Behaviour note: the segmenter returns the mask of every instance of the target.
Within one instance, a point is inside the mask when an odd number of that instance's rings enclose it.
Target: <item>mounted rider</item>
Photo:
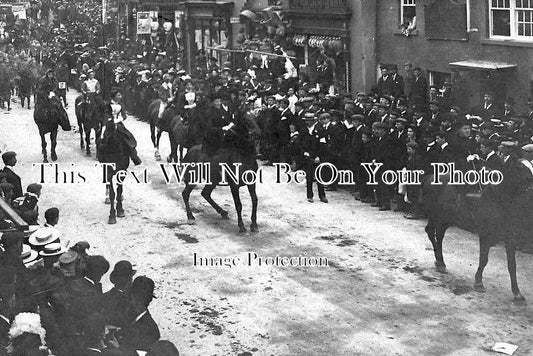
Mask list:
[[[37,85],[36,94],[36,101],[35,106],[40,107],[49,108],[52,99],[58,96],[59,89],[59,85],[54,72],[52,69],[48,69],[43,77],[39,81]]]
[[[161,119],[165,110],[174,100],[174,96],[172,80],[172,76],[168,73],[163,76],[163,82],[158,89],[158,96],[161,101],[161,103],[158,114],[158,118]]]
[[[84,96],[84,102],[91,98],[97,103],[98,107],[102,107],[103,101],[101,95],[101,86],[99,82],[95,77],[95,73],[93,69],[89,69],[87,73],[88,77],[82,84],[81,89]]]

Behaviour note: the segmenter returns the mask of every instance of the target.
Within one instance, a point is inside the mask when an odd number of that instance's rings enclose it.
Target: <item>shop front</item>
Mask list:
[[[222,67],[227,62],[233,61],[229,52],[224,49],[231,49],[233,35],[231,19],[234,3],[231,1],[186,1],[181,4],[184,17],[184,21],[182,29],[184,32],[186,67],[190,72],[197,68],[204,70],[208,70]]]
[[[352,15],[346,0],[290,0],[284,3],[284,10],[287,19],[291,25],[287,34],[288,44],[292,44],[298,59],[297,63],[301,72],[307,73],[312,81],[314,79],[334,86],[336,91],[350,91],[350,50],[349,23]]]

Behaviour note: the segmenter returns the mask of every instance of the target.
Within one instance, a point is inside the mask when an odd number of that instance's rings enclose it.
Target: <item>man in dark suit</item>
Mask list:
[[[493,101],[493,94],[489,92],[485,93],[483,103],[472,110],[475,114],[481,117],[482,119],[487,120],[493,118],[502,118],[502,112],[496,105]]]
[[[53,297],[53,305],[57,306],[57,319],[63,332],[65,345],[70,344],[70,346],[65,346],[66,349],[71,348],[76,348],[80,342],[80,337],[85,329],[87,319],[91,314],[101,312],[102,288],[100,281],[102,277],[109,269],[109,262],[102,256],[92,255],[87,258],[87,263],[85,272],[83,277],[77,278],[70,281],[56,291]]]
[[[379,207],[379,211],[386,211],[391,209],[391,201],[393,194],[392,187],[386,184],[382,179],[383,172],[387,170],[395,170],[397,165],[398,160],[396,146],[392,138],[387,133],[388,127],[383,123],[374,123],[372,127],[373,133],[376,138],[374,151],[372,156],[375,163],[381,163],[382,165],[377,172],[376,176],[378,184],[376,192],[377,194],[377,202],[372,206]]]
[[[420,104],[424,106],[427,102],[428,94],[428,84],[426,79],[422,76],[422,72],[421,68],[417,67],[413,69],[414,78],[412,84],[410,99],[412,103],[416,101],[420,101]]]
[[[392,82],[388,67],[386,66],[381,66],[381,77],[378,79],[377,86],[379,96],[392,95],[393,87],[393,82]]]
[[[306,173],[307,198],[309,202],[313,202],[313,181],[315,181],[315,171],[317,167],[322,161],[320,146],[320,134],[317,125],[315,114],[311,113],[307,113],[303,116],[307,127],[300,133],[299,151],[300,153],[300,166]],[[322,202],[327,203],[328,201],[326,197],[324,186],[321,183],[317,182],[319,198]]]
[[[494,170],[503,171],[503,160],[496,154],[496,150],[498,145],[497,141],[486,139],[482,139],[480,146],[480,151],[483,157],[481,160],[476,162],[476,168],[479,169],[483,167],[488,170]]]
[[[211,108],[207,112],[205,125],[204,138],[203,142],[204,144],[203,151],[209,154],[213,154],[220,148],[232,141],[228,138],[231,137],[231,131],[235,125],[233,119],[228,110],[223,107],[222,97],[216,95],[213,100]]]
[[[404,78],[400,75],[398,74],[398,70],[397,65],[393,65],[390,69],[391,91],[391,95],[393,95],[396,99],[403,95],[404,91]]]
[[[148,351],[152,345],[160,339],[160,332],[148,309],[150,303],[155,298],[154,293],[155,284],[152,279],[144,276],[139,276],[133,281],[130,292],[131,302],[128,315],[129,318],[127,327],[123,329],[124,335],[120,343],[121,349],[128,350],[135,350]]]
[[[15,166],[17,162],[16,153],[12,151],[9,151],[2,154],[2,158],[5,166],[2,171],[5,175],[5,180],[13,186],[13,194],[12,198],[13,200],[24,195],[23,194],[21,179],[15,171]]]
[[[111,290],[103,294],[102,301],[103,314],[106,319],[106,325],[112,325],[121,328],[127,327],[127,313],[129,302],[128,292],[132,282],[133,277],[136,272],[129,261],[120,261],[115,264],[114,268],[109,277],[114,286]]]

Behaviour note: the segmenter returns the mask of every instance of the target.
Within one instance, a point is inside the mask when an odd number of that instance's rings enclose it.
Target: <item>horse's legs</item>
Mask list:
[[[203,189],[201,193],[202,197],[216,210],[218,214],[220,214],[223,219],[228,219],[228,212],[223,209],[212,199],[211,195],[216,186],[215,184],[207,184]]]
[[[251,198],[252,204],[251,224],[250,227],[251,232],[257,232],[258,230],[257,220],[257,216],[258,198],[256,192],[256,188],[255,184],[254,184],[247,185],[247,187]]]
[[[91,155],[90,142],[91,138],[91,134],[92,128],[88,127],[85,124],[83,128],[83,129],[85,132],[85,137],[86,147],[85,145],[86,151],[86,155],[89,156]]]
[[[44,163],[48,163],[47,154],[47,149],[46,151],[47,144],[44,132],[40,132],[41,142],[42,149],[43,161]]]
[[[433,219],[429,218],[428,219],[428,220],[425,230],[432,245],[435,251],[436,245],[436,236],[435,238],[436,232],[436,228],[434,224]]]
[[[489,240],[489,236],[481,235],[479,237],[479,263],[478,268],[475,275],[475,279],[474,290],[478,292],[484,292],[486,291],[484,287],[482,279],[483,279],[483,273],[484,269],[488,263],[488,261],[491,244]]]
[[[195,223],[195,219],[191,209],[190,206],[189,200],[191,192],[192,192],[195,187],[195,186],[188,183],[187,183],[182,193],[182,197],[185,205],[188,221],[189,224],[193,224]]]
[[[124,211],[122,203],[123,187],[122,183],[117,185],[116,203],[117,217],[121,218],[125,217]]]
[[[514,302],[521,302],[525,301],[525,299],[520,292],[517,282],[516,271],[516,243],[513,238],[513,235],[506,240],[505,245],[507,257],[508,269],[510,275],[512,292],[514,296]]]
[[[31,109],[30,103],[31,99],[31,95],[28,95],[27,98],[27,105],[28,103],[27,108],[30,109]]]
[[[109,184],[106,185],[105,200],[105,205],[110,204],[110,191]]]
[[[184,149],[183,145],[179,145],[179,161],[180,163],[183,159],[183,151]]]
[[[434,250],[435,254],[436,262],[436,268],[438,272],[442,273],[446,273],[446,266],[443,257],[443,251],[442,247],[443,241],[447,227],[448,226],[442,225],[441,225],[436,228],[436,249]]]
[[[157,129],[157,132],[155,142],[155,157],[157,161],[159,161],[161,160],[161,156],[159,151],[159,147],[161,138],[163,131],[159,129]]]
[[[178,163],[177,157],[177,153],[178,145],[172,133],[172,131],[169,131],[169,138],[171,151],[169,156],[168,156],[167,160],[169,163],[173,162]]]
[[[24,108],[25,99],[24,95],[19,95],[19,97],[21,101],[21,108]]]
[[[111,182],[107,185],[109,189],[110,209],[110,213],[108,221],[109,224],[115,224],[116,222],[116,217],[115,200],[116,196],[115,191],[113,185],[113,177],[114,171],[113,173],[111,169],[109,169],[108,176],[108,181]]]
[[[83,150],[85,148],[84,137],[83,133],[85,129],[83,123],[78,118],[78,128],[80,136],[80,148]]]
[[[50,133],[51,141],[51,157],[52,161],[56,161],[57,159],[56,147],[57,145],[57,138],[58,130],[57,128]]]
[[[240,199],[239,189],[239,185],[237,184],[230,184],[231,191],[237,213],[238,220],[239,232],[243,233],[246,232],[246,229],[243,222],[242,217],[242,203]]]

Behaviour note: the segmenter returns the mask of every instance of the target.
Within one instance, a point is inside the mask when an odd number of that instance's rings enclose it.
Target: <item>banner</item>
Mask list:
[[[151,20],[150,13],[149,11],[143,12],[145,11],[141,12],[137,12],[137,34],[150,34],[151,32]]]
[[[27,19],[26,14],[25,4],[13,4],[12,6],[12,10],[14,17],[20,19],[20,20],[24,20]]]

